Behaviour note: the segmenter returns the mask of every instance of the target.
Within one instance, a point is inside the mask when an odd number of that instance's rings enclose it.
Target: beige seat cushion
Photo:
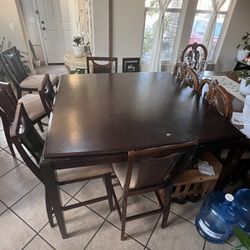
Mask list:
[[[120,162],[118,163],[113,163],[112,166],[115,173],[122,187],[123,188],[124,188],[126,175],[127,173],[128,163],[126,162]],[[132,189],[134,189],[136,187],[136,183],[138,176],[139,165],[137,164],[135,164],[133,168],[133,170],[132,174],[129,188]]]
[[[29,88],[38,89],[43,81],[44,75],[32,75],[30,76],[29,76],[22,81],[20,85],[23,88]],[[51,81],[54,86],[55,83],[56,85],[59,80],[58,76],[53,74],[50,74],[49,76]]]
[[[40,117],[46,113],[44,109],[44,107],[41,100],[40,96],[36,94],[27,94],[18,100],[18,103],[23,103],[23,104],[28,115],[31,120],[33,121]]]
[[[63,182],[72,180],[76,180],[86,178],[96,177],[102,175],[107,174],[111,174],[113,171],[112,166],[108,164],[99,164],[101,165],[96,165],[83,167],[73,168],[58,170],[57,171],[58,177],[58,181]]]

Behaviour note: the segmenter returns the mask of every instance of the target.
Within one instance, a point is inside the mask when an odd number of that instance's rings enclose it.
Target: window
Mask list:
[[[215,54],[217,45],[224,23],[230,4],[230,0],[225,0],[221,7],[219,1],[217,1],[213,6],[213,0],[198,0],[198,2],[195,15],[191,34],[189,43],[197,42],[198,43],[202,43],[206,45],[208,49],[208,60],[213,61]]]
[[[183,0],[172,0],[169,5],[166,12],[164,14],[164,23],[162,40],[161,49],[161,61],[171,61],[174,49],[180,17]],[[152,48],[153,48],[154,34],[155,27],[158,19],[159,13],[159,6],[157,0],[145,0],[145,21],[144,38],[143,45],[142,60],[145,62],[149,62],[151,58]]]

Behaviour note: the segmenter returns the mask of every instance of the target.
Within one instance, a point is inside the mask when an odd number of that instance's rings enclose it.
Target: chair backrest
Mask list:
[[[0,82],[0,106],[3,111],[4,111],[9,122],[12,123],[14,119],[16,108],[17,103],[17,99],[9,83]]]
[[[190,44],[186,46],[186,47],[183,51],[180,58],[180,62],[187,66],[192,68],[193,69],[197,72],[203,71],[204,69],[207,57],[207,49],[204,44],[193,43],[195,44]]]
[[[44,141],[38,133],[28,116],[22,103],[18,103],[16,109],[14,121],[10,128],[10,133],[11,139],[18,151],[22,158],[26,164],[37,177],[39,179],[42,181],[41,172],[38,164],[42,155],[44,145]],[[26,150],[28,150],[35,159],[36,163],[32,160],[30,156],[28,155]]]
[[[55,92],[49,76],[50,75],[46,74],[45,75],[41,84],[38,91],[42,102],[45,110],[48,116],[49,116],[52,110],[55,96],[56,94]]]
[[[20,57],[20,52],[15,48],[17,47],[13,47],[11,48],[6,50],[1,53],[1,56],[0,56],[5,69],[6,73],[9,78],[17,88],[20,84],[27,76],[28,78],[28,74],[25,69]]]
[[[183,80],[185,75],[185,67],[183,67],[183,64],[179,62],[177,62],[174,67],[173,74],[174,77],[178,80]]]
[[[191,87],[197,92],[198,92],[200,87],[199,85],[199,81],[198,76],[195,71],[191,68],[189,67],[185,67],[184,71],[182,72],[184,72],[184,76],[182,80],[183,82],[184,83]]]
[[[140,58],[123,58],[122,61],[122,68],[124,73],[127,72],[140,72]]]
[[[208,90],[209,89],[205,96],[210,105],[214,105],[218,112],[228,119],[231,119],[232,115],[232,109],[233,111],[232,104],[232,99],[227,91],[221,86],[219,84],[217,80],[211,81],[209,83],[207,79],[208,86]]]
[[[170,178],[172,174],[178,172],[177,166],[177,162],[188,152],[195,147],[196,143],[195,141],[188,142],[179,144],[146,149],[142,150],[134,151],[129,151],[128,156],[128,168],[124,188],[125,191],[129,189],[132,173],[135,177],[133,185],[136,189],[150,187],[155,185],[159,185],[165,182]]]
[[[87,57],[87,72],[90,73],[117,73],[117,57]],[[91,61],[91,65],[90,63]]]

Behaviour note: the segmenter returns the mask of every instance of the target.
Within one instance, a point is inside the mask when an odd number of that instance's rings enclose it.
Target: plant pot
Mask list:
[[[38,60],[33,60],[33,63],[35,67],[40,67],[41,65],[41,63],[40,59],[36,59]]]
[[[83,45],[79,45],[81,46],[72,46],[73,48],[73,50],[75,57],[83,57],[85,53],[84,51],[85,49]]]
[[[250,84],[246,86],[246,79],[241,79],[240,88],[240,90],[241,94],[246,95],[244,96],[249,95],[250,95]]]
[[[238,50],[237,57],[237,59],[238,61],[242,61],[248,56],[249,52],[250,51],[246,50],[240,49],[242,50]]]

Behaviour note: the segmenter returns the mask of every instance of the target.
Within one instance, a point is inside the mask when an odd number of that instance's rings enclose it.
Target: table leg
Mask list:
[[[51,166],[42,165],[41,167],[45,188],[49,198],[50,204],[53,208],[59,228],[61,234],[63,239],[67,238],[67,234],[66,230],[64,217],[63,212],[61,206],[61,200],[60,193],[56,180],[55,172]]]

